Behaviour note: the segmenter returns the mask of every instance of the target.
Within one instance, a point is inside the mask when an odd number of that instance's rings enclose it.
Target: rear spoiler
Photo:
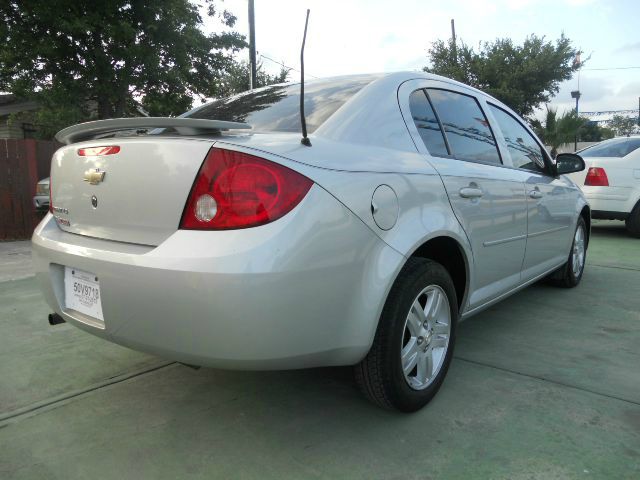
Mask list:
[[[68,127],[58,132],[55,137],[58,142],[68,144],[93,138],[97,136],[128,130],[145,130],[153,128],[174,128],[179,134],[188,135],[194,135],[208,132],[235,129],[252,129],[248,123],[214,120],[186,118],[154,117],[136,117],[134,118],[120,118],[87,122]]]

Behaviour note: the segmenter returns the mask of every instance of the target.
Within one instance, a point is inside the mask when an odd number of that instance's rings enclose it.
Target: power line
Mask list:
[[[297,68],[290,67],[281,62],[275,60],[263,54],[259,54],[260,57],[266,59],[283,67],[290,70],[300,73],[300,70],[296,69]],[[305,76],[308,76],[316,79],[320,78],[313,75],[306,73]]]

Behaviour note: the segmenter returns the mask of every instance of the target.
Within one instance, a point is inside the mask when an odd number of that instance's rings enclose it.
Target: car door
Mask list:
[[[527,234],[526,251],[522,270],[523,282],[545,273],[567,260],[575,226],[576,216],[575,206],[579,192],[572,184],[565,179],[555,176],[551,161],[543,147],[515,115],[496,105],[488,103],[488,110],[495,120],[499,131],[497,136],[510,157],[511,163],[517,170],[526,190],[527,200]]]
[[[503,166],[490,126],[476,98],[470,91],[448,83],[434,81],[420,82],[421,88],[416,88],[418,81],[412,81],[399,90],[400,97],[406,93],[408,100],[404,115],[416,145],[440,174],[454,212],[469,238],[473,253],[473,268],[469,301],[470,310],[480,306],[519,284],[521,268],[525,252],[527,209],[524,187],[516,172]]]

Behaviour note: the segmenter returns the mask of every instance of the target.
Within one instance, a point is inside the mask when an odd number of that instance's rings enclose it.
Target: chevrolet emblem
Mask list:
[[[88,182],[92,185],[96,185],[103,181],[106,173],[105,171],[98,168],[90,169],[84,172],[84,182]]]

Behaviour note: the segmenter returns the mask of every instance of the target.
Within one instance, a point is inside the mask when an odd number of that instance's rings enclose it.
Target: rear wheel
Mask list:
[[[587,239],[587,233],[586,224],[583,218],[579,217],[574,236],[570,254],[567,263],[552,275],[551,279],[553,283],[559,286],[567,288],[572,288],[576,286],[580,283],[583,273],[586,259]]]
[[[411,413],[421,408],[432,399],[442,384],[452,358],[458,314],[456,294],[452,279],[443,266],[431,260],[414,258],[408,261],[392,288],[384,307],[372,347],[363,361],[355,367],[356,381],[366,397],[379,406]]]
[[[632,211],[627,218],[625,222],[628,232],[632,235],[636,237],[640,238],[640,201]]]

